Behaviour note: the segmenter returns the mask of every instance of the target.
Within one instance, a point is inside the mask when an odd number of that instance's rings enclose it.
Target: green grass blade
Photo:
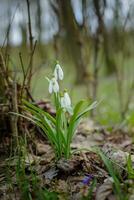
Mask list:
[[[118,196],[119,200],[125,200],[126,199],[124,195],[122,193],[121,188],[121,184],[116,174],[114,169],[113,168],[112,162],[99,150],[98,149],[98,153],[106,166],[109,172],[109,173],[113,179],[114,181],[115,189],[116,193]]]
[[[134,174],[133,163],[131,158],[131,154],[130,153],[127,159],[127,169],[128,177],[132,179],[134,179]]]

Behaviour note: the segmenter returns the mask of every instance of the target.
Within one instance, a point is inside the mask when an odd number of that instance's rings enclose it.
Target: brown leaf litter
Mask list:
[[[92,199],[101,200],[116,200],[115,196],[113,192],[113,181],[110,177],[108,173],[104,164],[100,158],[96,153],[92,152],[92,148],[95,146],[99,147],[107,157],[108,159],[112,160],[114,168],[118,170],[121,175],[123,173],[123,169],[126,165],[126,158],[128,157],[129,153],[133,154],[134,144],[133,146],[132,138],[125,132],[121,130],[108,131],[104,128],[95,125],[93,122],[86,119],[80,125],[75,136],[72,144],[72,148],[75,152],[69,160],[63,158],[56,162],[55,159],[53,150],[49,144],[48,141],[44,140],[43,141],[38,138],[34,141],[34,146],[31,153],[27,153],[27,154],[23,160],[25,164],[25,169],[30,176],[34,172],[40,181],[40,187],[47,188],[58,193],[59,199],[65,199],[78,200],[87,195],[92,182],[92,179],[87,185],[83,184],[83,180],[87,177],[92,177],[98,181],[94,188],[93,193]],[[9,192],[9,188],[6,183],[6,169],[7,161],[0,160],[0,173],[1,171],[0,180],[0,190],[1,199],[8,199],[7,195],[7,191],[12,197],[12,192]],[[15,171],[16,163],[18,158],[17,157],[8,162],[12,183],[17,194],[19,196],[17,187],[16,182],[16,176]],[[131,191],[131,199],[132,200],[134,192]],[[132,154],[132,160],[134,163],[134,157]],[[3,189],[3,183],[5,186]],[[131,184],[129,189],[131,190]],[[2,190],[4,194],[1,194]],[[13,196],[12,199],[16,199]]]

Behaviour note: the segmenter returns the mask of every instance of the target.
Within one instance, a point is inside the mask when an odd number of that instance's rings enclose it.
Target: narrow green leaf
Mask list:
[[[93,109],[98,105],[97,101],[94,102],[85,109],[80,113],[79,114],[77,117],[77,118],[81,118],[82,117],[88,112]]]
[[[51,115],[40,108],[38,106],[34,105],[33,104],[28,102],[29,101],[23,100],[23,102],[26,107],[27,108],[31,109],[31,112],[33,110],[38,112],[43,115],[44,115],[54,124],[56,124],[56,122],[55,118],[51,116]]]
[[[117,176],[114,169],[113,168],[111,161],[99,150],[98,149],[98,153],[106,166],[109,172],[109,173],[111,176],[113,178],[116,192],[120,200],[125,200],[126,199],[123,195],[121,189],[121,185],[120,187],[121,184],[118,178],[117,177]]]

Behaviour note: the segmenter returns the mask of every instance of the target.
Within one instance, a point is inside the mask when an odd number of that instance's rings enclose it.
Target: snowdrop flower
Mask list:
[[[63,70],[62,69],[60,65],[58,64],[56,64],[54,71],[54,75],[57,81],[58,80],[63,80],[64,76]]]
[[[63,97],[61,97],[61,107],[63,108],[72,115],[73,113],[73,111],[71,105],[71,100],[67,92],[65,92]]]
[[[52,94],[54,92],[55,93],[59,92],[59,85],[55,77],[54,76],[51,80],[47,78],[47,79],[49,82],[49,88],[48,89],[50,94]]]

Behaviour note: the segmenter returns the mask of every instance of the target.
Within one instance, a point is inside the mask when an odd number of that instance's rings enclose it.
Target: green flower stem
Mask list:
[[[61,121],[60,117],[61,119],[60,112],[60,104],[59,97],[59,93],[54,93],[55,104],[56,108],[56,129],[57,139],[58,145],[57,143],[58,147],[58,156],[61,157],[62,155],[62,145],[61,147],[62,143],[60,135],[60,119]]]

